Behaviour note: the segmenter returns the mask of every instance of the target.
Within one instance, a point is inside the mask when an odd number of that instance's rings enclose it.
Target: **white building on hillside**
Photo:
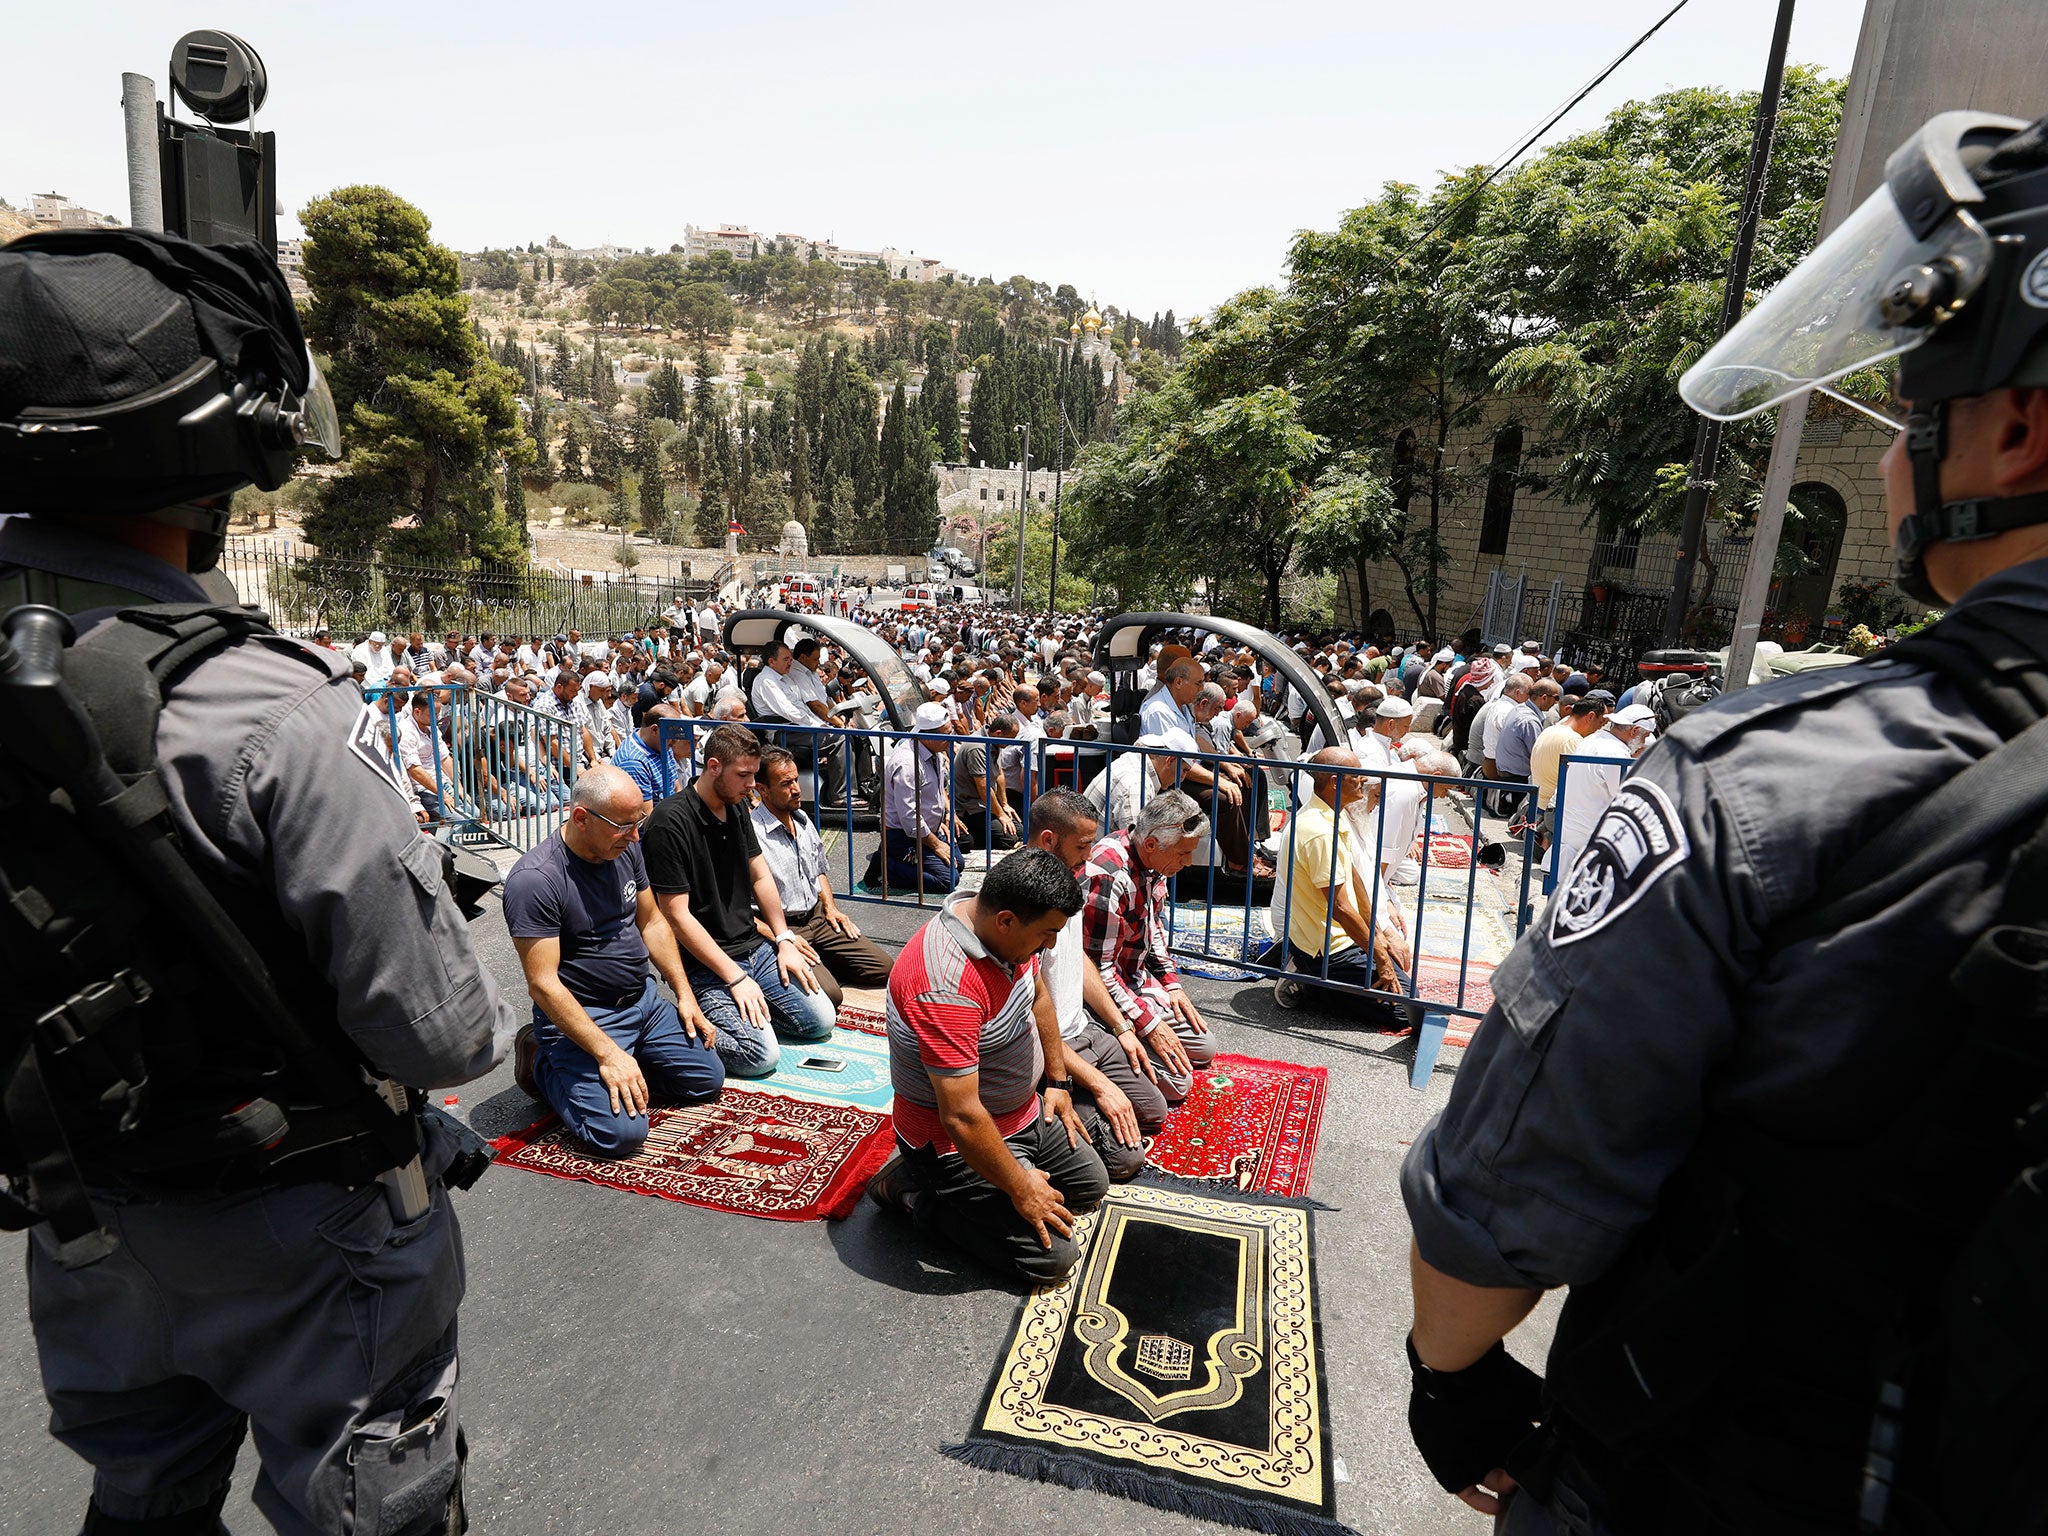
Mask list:
[[[29,216],[34,224],[47,228],[122,228],[124,222],[115,216],[88,209],[59,193],[53,192],[31,194]]]
[[[724,224],[712,230],[686,224],[685,254],[688,259],[702,259],[722,250],[738,262],[750,261],[758,253],[780,250],[804,260],[823,259],[847,271],[880,265],[891,278],[933,283],[957,275],[957,271],[932,258],[893,248],[849,248],[785,230],[771,237],[744,226]]]

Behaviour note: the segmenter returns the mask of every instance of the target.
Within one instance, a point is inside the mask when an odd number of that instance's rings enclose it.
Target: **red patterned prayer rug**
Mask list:
[[[1197,1076],[1185,1101],[1172,1111],[1148,1150],[1148,1162],[1160,1170],[1184,1178],[1209,1180],[1247,1192],[1291,1196],[1307,1194],[1326,1088],[1327,1069],[1225,1054]]]
[[[606,1162],[589,1157],[553,1114],[493,1143],[500,1164],[711,1208],[786,1221],[844,1217],[855,1207],[867,1183],[895,1150],[890,1116],[857,1106],[804,1100],[727,1086],[719,1100],[702,1105],[653,1110],[647,1145],[632,1158]]]
[[[1491,963],[1475,958],[1470,961],[1466,973],[1462,1000],[1459,994],[1460,961],[1458,957],[1425,954],[1419,958],[1416,985],[1417,996],[1425,1000],[1451,1006],[1462,1006],[1483,1014],[1494,1002],[1490,979],[1494,968]],[[1446,1036],[1446,1043],[1460,1046],[1468,1044],[1477,1025],[1478,1018],[1452,1014]]]
[[[885,1016],[879,1011],[853,1004],[845,1004],[838,1011],[836,1021],[838,1027],[874,1035],[887,1035]]]

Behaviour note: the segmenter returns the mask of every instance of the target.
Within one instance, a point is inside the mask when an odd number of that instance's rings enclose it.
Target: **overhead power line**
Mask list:
[[[1492,182],[1507,170],[1652,38],[1688,4],[1690,0],[1678,0],[1667,12],[1537,128],[1496,164],[1481,181],[1425,231],[1415,242],[1416,248],[1425,243],[1435,232],[1453,219]]]

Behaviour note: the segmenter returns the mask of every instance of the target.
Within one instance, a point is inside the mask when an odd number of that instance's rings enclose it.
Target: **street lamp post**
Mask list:
[[[1029,490],[1031,431],[1030,423],[1024,423],[1014,429],[1024,437],[1024,445],[1018,509],[1018,523],[1013,605],[1021,614],[1024,594],[1024,548]]]

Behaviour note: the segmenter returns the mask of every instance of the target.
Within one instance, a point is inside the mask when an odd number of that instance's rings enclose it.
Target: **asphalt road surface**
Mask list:
[[[853,1533],[1082,1532],[1110,1536],[1225,1529],[1117,1499],[975,1470],[940,1457],[936,1448],[966,1431],[1021,1294],[865,1202],[847,1221],[829,1224],[758,1220],[501,1168],[455,1199],[467,1242],[469,1289],[462,1315],[464,1417],[471,1449],[467,1492],[475,1530],[501,1536],[720,1532]],[[1460,1052],[1447,1050],[1426,1093],[1408,1087],[1409,1043],[1309,1012],[1280,1012],[1266,984],[1190,981],[1223,1050],[1328,1067],[1331,1075],[1311,1193],[1335,1209],[1317,1215],[1318,1275],[1339,1518],[1362,1533],[1485,1533],[1489,1524],[1434,1486],[1406,1437],[1407,1230],[1395,1178],[1405,1146],[1442,1102]],[[21,1237],[8,1237],[0,1308],[0,1533],[74,1532],[90,1491],[87,1468],[48,1438],[22,1284]],[[538,1110],[513,1086],[509,1064],[461,1090],[459,1111],[487,1136],[526,1124]],[[503,988],[523,998],[517,963],[494,899],[473,930]],[[916,912],[860,906],[857,920],[893,950],[923,921]],[[226,1519],[237,1534],[268,1529],[247,1499],[254,1459],[246,1447]],[[1514,1339],[1519,1356],[1539,1366],[1555,1311],[1550,1303]]]

